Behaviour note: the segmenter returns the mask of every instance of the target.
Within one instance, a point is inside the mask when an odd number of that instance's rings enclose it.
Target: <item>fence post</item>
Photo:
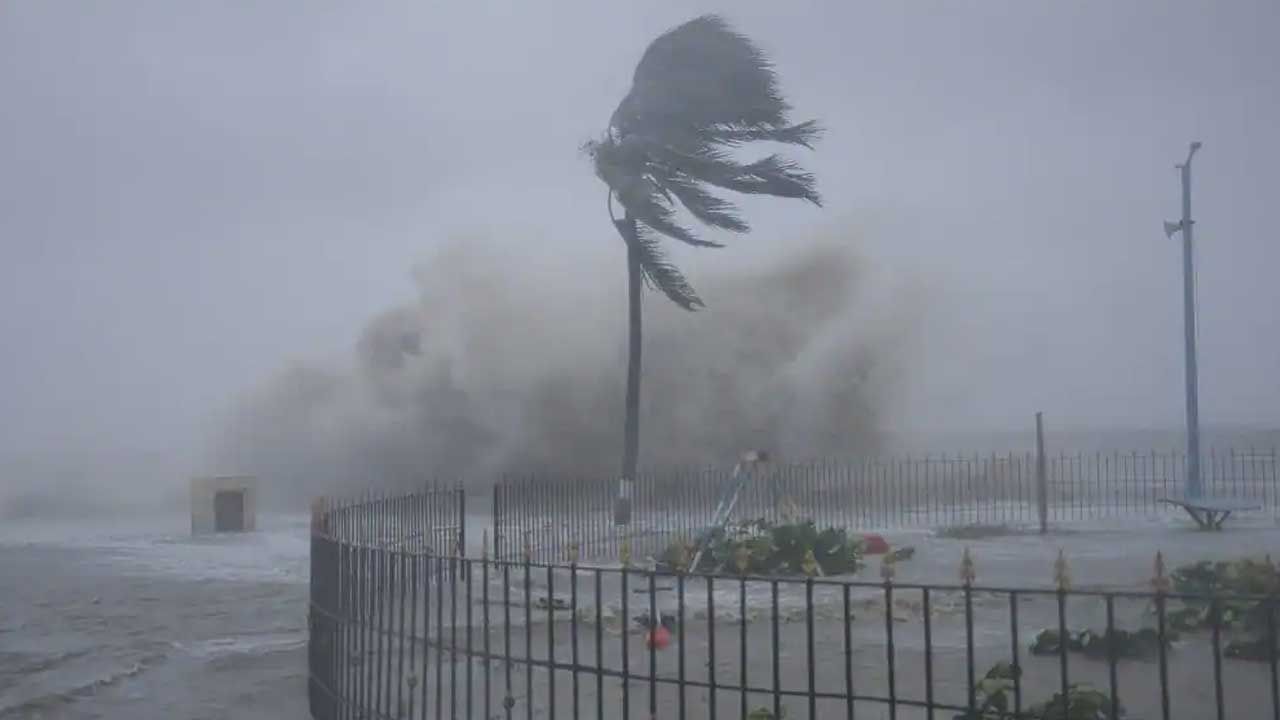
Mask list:
[[[495,560],[499,560],[503,559],[502,550],[502,540],[501,529],[502,525],[500,495],[502,484],[501,479],[493,485],[491,508],[493,529],[493,556]]]
[[[459,486],[456,491],[457,495],[458,533],[456,540],[455,556],[459,558],[467,557],[467,551],[466,545],[467,535],[466,494],[465,487]],[[460,561],[458,566],[461,572],[462,579],[469,581],[468,572],[468,567]]]
[[[328,534],[329,530],[328,523],[328,501],[326,497],[322,496],[313,499],[311,505],[311,531],[313,535],[318,534]]]
[[[1048,508],[1047,485],[1047,472],[1043,425],[1043,412],[1037,411],[1035,416],[1036,420],[1036,454],[1037,506],[1041,534],[1047,533]]]
[[[466,549],[467,522],[466,513],[466,489],[460,486],[456,489],[457,497],[458,528],[457,545],[457,551],[459,555],[466,555]]]

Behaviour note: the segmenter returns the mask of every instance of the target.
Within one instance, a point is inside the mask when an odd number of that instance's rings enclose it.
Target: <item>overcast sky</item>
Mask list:
[[[799,119],[819,117],[830,131],[809,163],[828,202],[821,212],[792,203],[751,203],[754,232],[725,251],[679,255],[693,277],[722,262],[768,261],[792,238],[854,226],[870,259],[933,287],[924,359],[896,423],[906,427],[1018,426],[1037,408],[1064,424],[1177,426],[1183,417],[1180,246],[1162,236],[1161,220],[1178,216],[1177,163],[1197,138],[1195,210],[1200,248],[1202,412],[1205,421],[1280,425],[1280,258],[1275,211],[1280,160],[1280,2],[1113,2],[518,2],[7,2],[0,6],[0,455],[63,450],[196,453],[216,412],[273,372],[298,359],[343,359],[372,314],[414,295],[409,269],[451,233],[468,235],[504,254],[526,237],[537,252],[581,259],[582,271],[623,274],[617,242],[603,216],[604,191],[577,147],[603,129],[649,39],[702,11],[720,11],[773,55]]]

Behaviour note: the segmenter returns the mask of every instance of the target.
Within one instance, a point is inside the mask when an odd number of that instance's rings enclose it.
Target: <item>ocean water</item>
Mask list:
[[[0,526],[0,718],[209,718],[306,718],[306,631],[308,555],[308,522],[306,516],[260,516],[260,532],[192,538],[184,514],[95,523],[12,521]]]

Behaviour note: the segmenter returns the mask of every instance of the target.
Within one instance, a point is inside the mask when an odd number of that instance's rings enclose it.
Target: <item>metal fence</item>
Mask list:
[[[1158,500],[1182,495],[1187,467],[1183,453],[1105,453],[1046,456],[1044,485],[1039,482],[1036,453],[964,457],[931,457],[849,462],[834,461],[766,466],[754,471],[735,509],[736,519],[764,519],[776,522],[793,515],[812,520],[821,527],[876,529],[978,525],[1038,524],[1042,501],[1048,523],[1062,524],[1085,520],[1177,512]],[[619,488],[616,479],[531,477],[504,480],[494,487],[493,509],[497,558],[511,559],[527,544],[532,546],[535,559],[564,558],[570,542],[577,542],[589,556],[616,556],[625,538],[641,553],[658,552],[679,536],[690,537],[707,528],[731,472],[725,469],[677,469],[642,473],[633,484],[631,523],[615,527],[611,510]],[[1275,449],[1266,452],[1210,451],[1202,460],[1203,487],[1206,495],[1254,501],[1273,512],[1280,507],[1280,477]]]
[[[415,492],[395,494],[369,492],[360,497],[334,502],[327,499],[318,500],[312,509],[313,531],[354,547],[392,549],[447,556],[460,552],[466,547],[467,496],[461,487],[445,486],[430,486]]]
[[[410,537],[432,536],[441,523],[461,527],[464,509],[456,496],[441,493],[316,508],[313,516],[309,670],[311,711],[313,718],[622,718],[906,718],[1064,720],[1071,718],[1280,718],[1276,625],[1278,596],[1200,596],[1172,593],[1159,558],[1150,590],[1105,592],[1070,589],[1065,559],[1055,569],[1056,588],[982,587],[968,553],[958,569],[961,582],[953,585],[896,583],[893,561],[882,564],[880,582],[836,578],[664,573],[632,567],[627,545],[614,566],[532,562],[531,549],[519,560],[493,560],[486,549],[475,559],[360,529],[368,521],[385,528],[387,516],[410,520],[391,527]]]
[[[428,487],[416,492],[396,495],[368,493],[361,497],[337,502],[322,498],[313,503],[311,530],[308,664],[308,695],[313,719],[399,717],[369,711],[376,691],[383,687],[382,659],[393,643],[411,642],[416,632],[416,619],[408,637],[389,633],[397,602],[388,585],[401,587],[398,609],[404,610],[406,599],[402,593],[408,582],[407,574],[396,575],[393,559],[415,558],[413,584],[416,592],[457,584],[460,565],[436,558],[461,556],[466,546],[466,493],[458,487]],[[401,665],[397,685],[407,680]],[[391,684],[391,666],[387,665],[386,683]]]

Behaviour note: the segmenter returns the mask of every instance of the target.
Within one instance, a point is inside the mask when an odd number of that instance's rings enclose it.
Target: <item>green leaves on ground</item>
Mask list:
[[[1230,561],[1203,561],[1178,567],[1170,575],[1174,594],[1197,596],[1175,599],[1181,606],[1166,611],[1166,625],[1173,631],[1189,632],[1212,629],[1216,623],[1220,629],[1237,636],[1223,649],[1226,657],[1259,661],[1269,661],[1272,651],[1268,641],[1271,636],[1272,616],[1280,602],[1280,569],[1268,558],[1262,560],[1247,558]]]
[[[1123,708],[1117,705],[1116,715],[1112,714],[1112,700],[1110,696],[1083,683],[1069,685],[1065,706],[1060,691],[1048,700],[1030,707],[1024,717],[1040,720],[1115,720],[1125,717],[1126,713]]]
[[[701,572],[738,571],[739,560],[746,559],[745,573],[761,575],[804,575],[806,556],[811,552],[823,575],[852,574],[860,568],[862,556],[861,539],[840,528],[818,529],[813,521],[773,524],[764,518],[713,530],[697,566],[689,570]],[[663,559],[668,565],[679,566],[682,554],[688,551],[681,542],[668,547]]]
[[[1117,659],[1146,659],[1158,656],[1160,644],[1159,632],[1152,628],[1145,628],[1135,631],[1113,628],[1109,631],[1088,630],[1076,631],[1067,630],[1067,649],[1095,659],[1107,659],[1112,652]],[[1046,629],[1038,633],[1030,648],[1032,655],[1055,655],[1061,653],[1062,643],[1060,630]],[[1174,638],[1166,634],[1166,646]]]
[[[1204,561],[1182,566],[1170,573],[1171,589],[1175,597],[1167,600],[1172,606],[1165,610],[1165,648],[1179,639],[1180,634],[1211,630],[1216,622],[1221,630],[1235,636],[1224,648],[1224,656],[1259,661],[1269,661],[1270,653],[1266,639],[1269,633],[1269,613],[1274,610],[1280,585],[1280,570],[1268,560],[1242,559],[1233,561]],[[1156,628],[1148,627],[1134,631],[1115,628],[1109,630],[1068,630],[1065,641],[1068,651],[1103,660],[1113,654],[1118,659],[1150,659],[1159,655],[1160,635]],[[1030,648],[1032,655],[1056,655],[1061,651],[1063,642],[1058,629],[1046,629],[1038,633]]]
[[[1117,720],[1125,716],[1125,710],[1116,703],[1118,712],[1112,716],[1112,698],[1107,694],[1094,689],[1083,683],[1069,685],[1065,700],[1061,692],[1054,694],[1050,699],[1027,707],[1017,716],[1025,720]],[[1015,691],[1015,683],[1021,676],[1021,668],[1006,662],[1000,662],[993,666],[976,685],[976,708],[954,716],[953,720],[992,720],[1010,717],[1014,709],[1012,697]]]
[[[1244,559],[1230,561],[1204,561],[1179,567],[1170,574],[1174,593],[1200,596],[1180,600],[1182,607],[1167,614],[1166,620],[1172,628],[1186,631],[1213,627],[1213,596],[1217,596],[1219,620],[1223,628],[1263,632],[1267,627],[1269,611],[1274,607],[1276,597],[1280,590],[1280,571],[1270,560]]]

